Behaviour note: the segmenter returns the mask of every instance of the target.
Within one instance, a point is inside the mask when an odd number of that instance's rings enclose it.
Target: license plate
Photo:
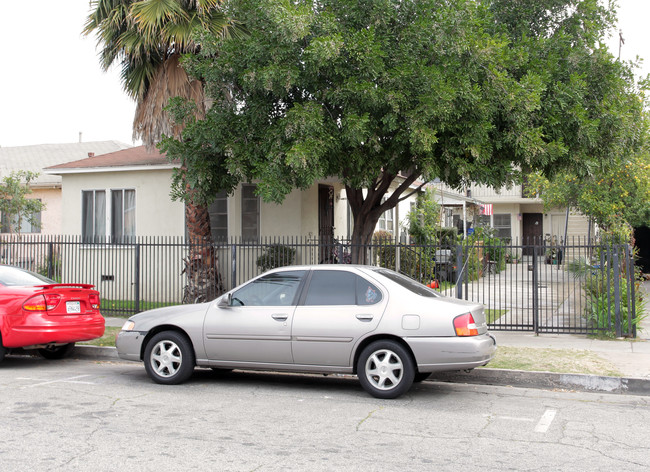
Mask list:
[[[77,314],[81,312],[80,307],[80,302],[78,301],[67,301],[66,304],[66,312],[69,314]]]

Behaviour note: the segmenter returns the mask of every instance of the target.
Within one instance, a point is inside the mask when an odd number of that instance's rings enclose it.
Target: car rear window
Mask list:
[[[406,276],[389,269],[381,268],[373,268],[372,270],[382,275],[415,294],[426,297],[436,298],[441,296],[440,294],[420,283]]]
[[[30,286],[48,284],[55,284],[56,282],[39,274],[14,267],[6,266],[0,266],[0,283],[6,286]]]

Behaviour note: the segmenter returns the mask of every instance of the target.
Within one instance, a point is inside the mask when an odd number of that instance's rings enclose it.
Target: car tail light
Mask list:
[[[23,305],[23,309],[27,311],[50,311],[56,308],[60,301],[61,296],[57,294],[39,294],[28,299]]]
[[[89,299],[90,304],[93,309],[99,309],[100,305],[100,299],[98,294],[93,294],[90,294]]]
[[[477,336],[479,333],[473,317],[471,313],[465,313],[467,314],[460,315],[455,318],[453,322],[454,326],[457,336]]]

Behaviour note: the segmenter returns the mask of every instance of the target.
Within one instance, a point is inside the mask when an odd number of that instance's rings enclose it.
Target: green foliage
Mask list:
[[[592,175],[580,177],[573,173],[563,173],[550,180],[543,178],[540,174],[532,175],[529,181],[529,194],[539,194],[542,198],[546,209],[568,205],[592,218],[606,234],[608,238],[629,241],[631,237],[631,227],[643,225],[650,220],[650,152],[628,157],[605,168],[595,169]]]
[[[497,272],[505,269],[506,259],[508,252],[508,248],[500,238],[494,236],[494,229],[487,227],[478,227],[473,234],[470,235],[462,241],[467,258],[466,269],[470,280],[476,280],[483,276],[490,262],[494,262],[496,267]]]
[[[399,249],[399,272],[408,276],[422,283],[428,283],[432,280],[436,279],[435,268],[435,262],[432,255],[434,248],[389,244],[387,243],[375,248],[379,266],[389,268],[395,270],[397,266],[397,255]]]
[[[264,253],[257,258],[256,264],[263,272],[279,267],[291,265],[295,262],[296,249],[279,244],[272,244],[267,247]]]
[[[437,236],[440,225],[440,205],[437,204],[434,197],[434,190],[428,188],[424,193],[417,196],[415,208],[408,213],[406,227],[407,231],[417,244],[437,244],[438,240]]]
[[[615,297],[615,281],[613,269],[606,259],[602,258],[605,263],[604,267],[590,265],[586,259],[582,258],[569,262],[568,267],[569,272],[582,280],[582,284],[586,297],[586,304],[585,315],[592,328],[602,331],[607,337],[616,337],[615,323],[614,303]],[[637,326],[645,317],[645,307],[648,301],[644,298],[641,283],[640,269],[635,268],[634,280],[635,300],[635,312],[629,313],[632,308],[628,302],[628,293],[630,289],[627,278],[623,272],[619,276],[620,312],[621,328],[623,333],[628,333],[631,329],[627,316],[631,317],[632,326]]]
[[[427,180],[437,177],[453,187],[472,182],[498,187],[521,180],[521,171],[538,170],[547,177],[568,169],[583,177],[597,166],[627,155],[637,147],[644,130],[643,102],[635,85],[631,65],[618,62],[600,42],[614,21],[613,9],[594,0],[524,0],[520,1],[430,0],[409,1],[397,0],[352,1],[348,0],[230,0],[224,13],[246,25],[249,36],[234,41],[205,33],[200,35],[200,51],[187,57],[183,65],[193,76],[201,79],[214,104],[205,119],[190,122],[177,146],[167,142],[165,149],[171,158],[182,158],[189,178],[208,185],[192,187],[193,192],[205,192],[208,202],[215,182],[230,190],[236,182],[257,180],[259,193],[265,201],[280,202],[294,189],[307,189],[319,179],[335,176],[345,184],[354,219],[353,244],[366,244],[381,213],[395,206],[417,177]]]
[[[0,184],[0,212],[9,223],[10,232],[20,233],[22,227],[23,221],[28,221],[33,227],[37,227],[40,223],[36,216],[47,207],[41,200],[27,198],[27,195],[32,194],[29,184],[38,177],[38,173],[28,171],[20,170],[12,172],[3,178]]]

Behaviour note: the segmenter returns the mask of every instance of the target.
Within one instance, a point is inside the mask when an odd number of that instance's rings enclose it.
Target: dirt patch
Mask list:
[[[602,357],[590,351],[582,350],[514,347],[499,346],[496,356],[486,367],[491,368],[531,371],[541,371],[561,373],[571,373],[610,376],[622,376],[621,372],[617,370],[616,366]]]

